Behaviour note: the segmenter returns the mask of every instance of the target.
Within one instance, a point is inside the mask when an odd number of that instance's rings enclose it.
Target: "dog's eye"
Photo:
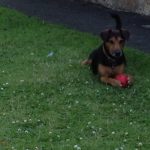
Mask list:
[[[112,44],[114,44],[114,41],[112,40],[108,41]]]

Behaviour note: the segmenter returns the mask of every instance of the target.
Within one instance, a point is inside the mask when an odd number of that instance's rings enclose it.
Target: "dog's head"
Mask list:
[[[102,39],[104,43],[105,48],[109,54],[110,55],[113,57],[119,58],[118,57],[122,56],[123,52],[124,51],[122,51],[125,44],[125,41],[129,39],[130,34],[128,30],[122,29],[122,22],[119,15],[115,14],[111,14],[111,16],[116,22],[116,29],[109,29],[104,31],[100,34]]]
[[[118,30],[114,30],[108,29],[110,30],[106,30],[102,32],[101,33],[101,37],[104,43],[105,48],[106,48],[108,53],[113,57],[118,57],[122,56],[123,52],[122,51],[125,44],[125,41],[128,40],[130,35],[128,31],[124,29]]]

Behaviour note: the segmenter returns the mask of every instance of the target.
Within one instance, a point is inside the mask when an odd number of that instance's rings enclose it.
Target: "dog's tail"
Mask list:
[[[121,30],[122,28],[122,22],[120,16],[116,14],[111,13],[111,16],[114,20],[115,18],[116,24],[116,28],[117,30]]]

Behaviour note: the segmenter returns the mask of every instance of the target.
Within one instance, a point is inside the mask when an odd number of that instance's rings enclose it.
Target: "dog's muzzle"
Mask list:
[[[123,54],[122,50],[117,50],[113,52],[110,54],[114,57],[121,57]]]

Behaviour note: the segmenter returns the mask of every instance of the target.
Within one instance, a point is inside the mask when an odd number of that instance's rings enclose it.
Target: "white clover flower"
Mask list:
[[[118,109],[116,108],[113,110],[118,111]]]
[[[26,123],[27,121],[25,118],[24,122]]]
[[[115,133],[115,131],[112,131],[112,135],[116,134]]]
[[[79,102],[79,101],[75,101],[77,105]]]
[[[130,126],[131,125],[134,123],[130,122]]]
[[[21,128],[18,128],[18,132],[22,131],[21,130]]]
[[[33,52],[29,54],[32,56],[35,54]]]
[[[37,147],[35,147],[35,150],[39,150],[39,148]]]
[[[89,121],[88,124],[89,126],[91,123],[91,121]]]
[[[74,148],[77,148],[78,146],[79,145],[74,145]]]
[[[142,142],[140,142],[139,141],[138,146],[143,146]]]
[[[128,132],[125,132],[125,135],[128,135]]]
[[[125,149],[121,146],[120,149],[121,150]]]
[[[73,93],[68,93],[69,96],[73,95],[71,94]]]
[[[6,82],[5,85],[6,85],[10,84]]]
[[[20,80],[20,82],[24,82],[24,80]]]
[[[12,124],[15,124],[17,122],[13,121],[12,120]]]
[[[58,138],[60,138],[60,135],[57,135]]]
[[[122,141],[126,143],[127,141],[127,139],[125,139]]]
[[[95,126],[91,126],[92,129],[95,129]]]
[[[114,103],[111,105],[115,106],[117,104]]]
[[[71,105],[69,105],[68,108],[71,108]]]
[[[44,96],[44,93],[42,91],[41,96]]]
[[[3,86],[2,88],[1,86],[1,90],[4,90]]]
[[[77,150],[81,150],[81,148],[79,147],[77,147]]]
[[[67,142],[71,141],[69,140],[71,139],[66,139]]]
[[[81,137],[78,139],[82,140],[84,138]]]
[[[97,93],[99,93],[99,90],[96,90]]]
[[[82,150],[81,149],[78,145],[74,145],[74,148],[78,150]]]
[[[70,126],[67,126],[67,129],[70,129]]]
[[[29,131],[27,130],[23,131],[26,133],[29,133]]]
[[[49,134],[52,134],[51,130],[50,132],[49,130]]]
[[[88,84],[90,82],[86,81],[85,84]]]
[[[82,127],[81,132],[83,132],[83,128]]]
[[[103,128],[99,128],[99,131],[103,130],[101,129]]]
[[[130,109],[130,112],[133,112],[133,109]]]
[[[96,131],[92,131],[93,134],[96,134]]]

